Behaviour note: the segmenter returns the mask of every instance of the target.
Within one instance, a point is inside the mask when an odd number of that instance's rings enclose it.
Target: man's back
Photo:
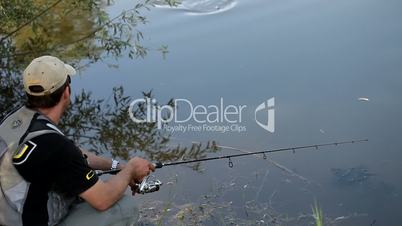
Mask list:
[[[69,205],[79,194],[94,185],[98,179],[93,170],[89,167],[80,150],[58,130],[56,126],[40,114],[35,114],[26,131],[15,137],[19,144],[12,156],[12,161],[19,174],[27,184],[25,197],[22,201],[22,222],[39,225],[46,225],[56,223],[65,215],[67,214]],[[40,134],[29,139],[32,134]],[[50,192],[53,193],[50,200],[49,197]],[[43,135],[41,131],[47,131]],[[54,197],[54,193],[59,194]]]

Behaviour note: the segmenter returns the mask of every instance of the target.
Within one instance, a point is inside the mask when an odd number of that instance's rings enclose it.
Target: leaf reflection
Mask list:
[[[24,69],[32,59],[42,55],[54,55],[74,66],[80,71],[94,63],[100,61],[113,66],[109,61],[124,56],[134,59],[146,56],[149,50],[155,50],[161,52],[164,58],[168,52],[167,46],[163,45],[159,48],[153,49],[142,45],[143,34],[136,26],[147,23],[147,18],[143,16],[142,12],[154,6],[154,2],[147,0],[139,1],[132,5],[132,9],[126,9],[114,16],[109,16],[106,9],[111,1],[86,0],[78,1],[73,0],[57,1],[50,0],[38,1],[29,0],[25,1],[0,1],[0,119],[4,118],[13,109],[24,104],[25,100],[21,76]],[[199,146],[185,147],[177,146],[172,148],[168,146],[170,135],[162,130],[158,130],[156,123],[135,123],[131,121],[128,113],[131,97],[125,95],[123,87],[114,87],[110,100],[96,99],[92,97],[91,93],[84,90],[74,97],[70,108],[66,113],[60,124],[65,133],[78,144],[93,150],[98,154],[109,153],[113,156],[127,159],[134,154],[143,155],[153,161],[173,161],[181,159],[200,158],[205,156],[210,152],[217,152],[213,148]],[[136,117],[144,117],[146,109],[144,105],[138,104],[133,113]],[[165,0],[171,6],[177,5],[175,0]],[[144,92],[143,97],[151,97],[153,92]],[[191,167],[197,170],[200,165],[195,165]],[[172,100],[166,104],[172,105]]]
[[[60,125],[64,130],[76,143],[92,150],[98,154],[107,153],[111,153],[113,157],[118,157],[126,160],[139,152],[147,158],[153,161],[169,162],[183,160],[204,158],[209,153],[219,151],[215,141],[208,141],[206,145],[198,144],[193,144],[189,147],[179,145],[172,147],[168,145],[170,140],[170,134],[158,128],[156,123],[134,123],[129,116],[129,108],[132,98],[125,95],[123,87],[117,87],[113,89],[113,94],[110,101],[100,100],[94,100],[89,93],[84,91],[74,99],[73,103],[61,121]],[[138,118],[146,118],[146,108],[145,103],[138,103],[133,110],[133,115]],[[200,163],[189,165],[193,170],[200,170]],[[143,93],[144,98],[153,98],[152,91]],[[174,106],[172,98],[166,105]]]

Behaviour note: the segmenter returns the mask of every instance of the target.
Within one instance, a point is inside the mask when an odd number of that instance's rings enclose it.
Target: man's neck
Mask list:
[[[62,115],[62,113],[61,109],[58,108],[58,106],[54,106],[56,107],[48,108],[40,108],[36,109],[36,110],[44,115],[48,118],[55,124],[57,125],[59,122]]]

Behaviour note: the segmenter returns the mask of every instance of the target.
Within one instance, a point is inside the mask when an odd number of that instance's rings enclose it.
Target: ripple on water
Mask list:
[[[203,15],[220,13],[228,10],[232,8],[236,5],[236,1],[234,0],[182,0],[180,4],[176,7],[170,7],[166,4],[164,0],[155,0],[154,3],[157,7],[169,8],[181,10],[186,12],[191,15]]]

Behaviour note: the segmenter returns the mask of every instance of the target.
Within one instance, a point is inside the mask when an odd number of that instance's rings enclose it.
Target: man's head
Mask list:
[[[58,104],[62,104],[64,109],[67,107],[70,101],[70,77],[76,73],[75,69],[71,66],[52,56],[43,56],[33,60],[24,71],[23,78],[24,89],[27,94],[27,101],[26,106],[30,108],[50,108],[55,106]]]

